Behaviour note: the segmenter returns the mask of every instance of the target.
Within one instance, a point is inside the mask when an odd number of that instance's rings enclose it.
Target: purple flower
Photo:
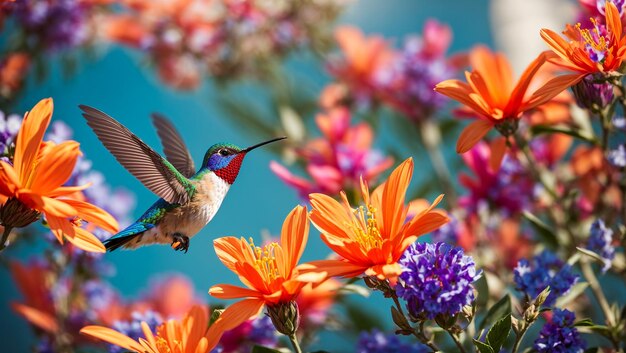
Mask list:
[[[396,288],[396,293],[406,301],[409,312],[415,317],[433,319],[438,315],[454,315],[460,312],[463,306],[471,304],[474,299],[472,284],[481,275],[476,272],[474,260],[469,256],[465,256],[461,247],[454,248],[446,243],[413,243],[404,253],[398,262],[403,268],[403,272],[400,276],[400,281]]]
[[[443,56],[430,56],[422,38],[418,37],[411,37],[406,40],[401,53],[389,67],[382,68],[375,76],[376,83],[382,92],[383,100],[387,101],[390,105],[413,120],[420,120],[428,118],[437,110],[444,106],[449,99],[433,90],[436,84],[450,78],[454,77],[455,71]]]
[[[604,259],[604,265],[602,269],[603,274],[611,267],[611,261],[615,255],[615,249],[612,244],[613,240],[613,231],[609,228],[606,227],[604,221],[599,219],[592,223],[590,234],[587,245],[587,249],[594,251]]]
[[[539,337],[534,343],[534,349],[541,353],[545,352],[558,353],[576,353],[583,352],[587,346],[582,339],[577,329],[574,327],[575,317],[574,313],[567,310],[554,309],[552,317],[552,320],[544,325],[540,332]]]
[[[248,339],[255,344],[267,347],[275,347],[278,343],[278,338],[276,330],[269,316],[261,316],[251,322],[251,329],[248,335]]]
[[[614,96],[612,83],[602,82],[601,79],[593,75],[587,75],[585,78],[575,85],[572,88],[577,105],[582,108],[594,111],[601,109],[606,106],[612,101]]]
[[[143,313],[135,312],[131,313],[131,321],[118,321],[113,324],[112,328],[136,341],[141,337],[143,339],[144,335],[141,325],[142,322],[146,322],[152,332],[156,334],[156,328],[163,323],[161,316],[157,313],[149,310]],[[120,347],[113,345],[109,345],[109,353],[119,353],[127,351]]]
[[[578,280],[578,275],[573,274],[571,266],[566,264],[550,251],[545,250],[530,261],[525,259],[521,259],[514,270],[514,280],[518,290],[526,294],[531,298],[534,298],[547,287],[550,286],[550,293],[543,305],[548,306],[552,306],[557,298],[567,293],[570,289]]]
[[[622,168],[626,167],[626,149],[624,145],[622,144],[623,145],[619,145],[616,149],[608,151],[607,159],[611,165],[616,166],[614,167]]]
[[[31,45],[40,46],[48,50],[53,50],[62,49],[79,45],[86,41],[88,35],[87,16],[87,6],[84,2],[77,0],[41,0],[37,1],[21,0],[16,0],[14,9],[16,17],[20,24],[24,29],[28,36],[27,40]]]
[[[393,353],[397,352],[410,353],[423,353],[432,351],[428,347],[420,343],[409,343],[401,341],[399,337],[394,334],[386,334],[374,328],[371,332],[363,332],[360,334],[356,349],[356,353]]]
[[[0,111],[0,155],[6,156],[8,152],[8,148],[15,142],[16,135],[20,128],[22,119],[16,114],[11,114],[6,116],[4,112]]]

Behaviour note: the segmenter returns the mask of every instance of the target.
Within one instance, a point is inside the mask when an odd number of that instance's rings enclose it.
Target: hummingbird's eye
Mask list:
[[[230,151],[226,149],[220,149],[218,153],[222,156],[226,156],[230,155]]]

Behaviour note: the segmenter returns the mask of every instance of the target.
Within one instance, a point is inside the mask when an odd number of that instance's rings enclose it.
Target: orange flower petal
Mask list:
[[[475,121],[466,127],[462,132],[458,139],[456,149],[457,153],[464,153],[468,151],[490,131],[494,124],[489,121],[480,119],[480,120]]]
[[[210,295],[220,299],[231,299],[248,298],[252,297],[257,298],[261,295],[258,291],[247,288],[244,288],[227,284],[219,284],[211,287],[209,291]]]
[[[546,56],[544,53],[540,53],[524,71],[512,92],[504,110],[504,116],[515,117],[520,111],[520,107],[532,80],[540,69],[546,62]]]
[[[239,238],[230,236],[226,237],[222,237],[214,240],[213,242],[215,251],[218,257],[223,264],[232,271],[236,273],[235,265],[236,263],[245,261],[244,257],[241,253],[241,242]]]
[[[42,196],[36,193],[26,190],[19,191],[19,199],[30,207],[51,216],[60,217],[71,217],[76,216],[77,212],[74,208],[62,200],[51,198],[46,196]]]
[[[29,306],[18,303],[12,303],[11,305],[12,309],[27,320],[27,321],[41,329],[50,333],[55,334],[59,329],[58,325],[54,317],[47,313],[41,311]]]
[[[233,304],[226,308],[219,317],[209,328],[205,336],[208,341],[208,346],[212,347],[216,346],[224,332],[231,329],[252,318],[257,316],[265,304],[262,300],[256,299],[246,299]]]
[[[306,207],[301,206],[297,206],[290,212],[283,223],[283,226],[281,232],[281,248],[286,253],[288,261],[285,264],[284,275],[288,277],[299,261],[307,243],[309,231],[309,224]]]
[[[19,175],[19,179],[23,186],[27,184],[35,167],[34,165],[38,157],[38,153],[46,130],[50,122],[53,109],[53,100],[50,98],[40,100],[30,112],[26,113],[17,136],[14,159],[15,172]]]
[[[320,279],[325,279],[338,276],[345,277],[354,277],[363,273],[368,267],[355,264],[340,260],[319,260],[301,264],[298,269],[301,275],[297,277],[298,280],[305,281],[311,281],[315,278]],[[308,273],[316,273],[317,275],[312,276]]]
[[[112,329],[106,327],[91,325],[93,326],[87,326],[81,329],[80,333],[118,346],[127,349],[131,351],[142,352],[145,350],[139,343],[128,337]]]
[[[392,239],[398,235],[400,229],[403,225],[406,217],[406,212],[404,204],[406,192],[413,173],[413,162],[412,158],[408,158],[392,172],[385,184],[385,188],[383,189],[382,200],[382,224],[380,224],[381,236],[385,239]]]
[[[577,83],[587,75],[583,73],[578,73],[576,74],[570,74],[558,76],[550,80],[537,90],[533,94],[529,100],[521,109],[525,111],[546,103],[568,88]]]
[[[74,141],[66,141],[62,143],[49,148],[46,153],[37,164],[36,169],[32,174],[31,180],[28,184],[32,191],[42,195],[46,195],[62,185],[70,178],[79,155],[80,155],[79,144]]]
[[[63,201],[72,207],[77,211],[77,215],[84,220],[97,226],[110,233],[114,234],[119,231],[119,224],[109,213],[98,207],[90,203],[72,199],[64,199]]]
[[[490,145],[491,151],[489,162],[489,166],[492,171],[495,172],[499,170],[500,166],[506,151],[506,140],[503,136],[498,138],[494,139]]]
[[[16,191],[21,187],[21,182],[20,184],[19,178],[13,167],[9,164],[3,161],[0,161],[0,193],[8,197],[15,195]]]
[[[88,252],[105,253],[106,249],[100,240],[92,234],[86,230],[82,228],[74,227],[74,237],[65,234],[65,238],[71,243],[77,247],[83,250]]]
[[[373,266],[369,268],[364,273],[369,276],[375,276],[380,279],[390,279],[397,278],[402,272],[402,267],[397,263],[392,264],[381,264]]]
[[[352,220],[346,212],[346,209],[334,199],[327,195],[316,193],[314,193],[309,195],[312,210],[309,217],[317,229],[324,233],[332,234],[333,236],[346,239],[351,239],[344,229],[345,224],[351,224]]]

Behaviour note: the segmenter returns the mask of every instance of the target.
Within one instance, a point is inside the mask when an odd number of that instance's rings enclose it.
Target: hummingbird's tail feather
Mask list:
[[[132,241],[143,235],[143,233],[155,227],[155,225],[148,223],[134,223],[122,231],[108,239],[103,242],[105,246],[107,251],[111,252],[121,247],[128,247]]]

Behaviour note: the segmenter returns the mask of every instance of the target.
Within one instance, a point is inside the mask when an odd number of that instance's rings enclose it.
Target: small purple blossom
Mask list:
[[[546,250],[533,258],[530,262],[526,259],[521,259],[518,263],[514,270],[514,280],[518,290],[526,294],[531,298],[534,298],[547,287],[550,286],[550,293],[544,304],[546,306],[552,306],[557,298],[567,293],[570,289],[578,280],[578,275],[574,274],[570,265],[566,264],[550,251]]]
[[[604,265],[602,269],[603,274],[611,267],[611,261],[615,255],[615,249],[613,245],[613,230],[607,228],[603,220],[599,219],[592,223],[590,231],[590,236],[587,245],[587,249],[595,252],[602,257],[604,261]]]
[[[406,249],[399,262],[403,268],[403,272],[400,276],[400,281],[396,288],[396,293],[406,301],[408,310],[413,317],[433,319],[438,315],[445,315],[452,316],[460,312],[463,306],[471,304],[474,299],[473,289],[471,284],[480,277],[475,268],[475,264],[472,257],[464,255],[463,249],[459,247],[455,248],[445,243],[415,243]]]
[[[541,353],[547,352],[556,353],[579,353],[585,351],[586,345],[578,331],[574,326],[575,321],[575,317],[574,313],[565,309],[555,309],[552,316],[552,320],[544,325],[540,332],[539,337],[534,343],[534,349]]]
[[[577,105],[585,109],[594,110],[594,111],[606,106],[612,101],[614,96],[613,87],[611,83],[601,81],[601,79],[593,75],[589,75],[572,87],[572,89]]]
[[[448,63],[445,57],[428,55],[428,51],[422,38],[418,37],[411,37],[406,40],[401,53],[392,64],[379,70],[374,78],[382,93],[384,100],[389,102],[393,107],[413,120],[422,120],[428,118],[438,109],[444,106],[449,99],[433,90],[436,84],[450,78],[454,77],[455,71]]]
[[[14,9],[16,17],[20,24],[24,29],[28,37],[29,44],[35,46],[40,46],[48,50],[57,50],[76,46],[83,43],[87,40],[88,34],[87,18],[88,14],[86,3],[78,0],[41,0],[37,1],[21,0],[16,0]]]
[[[136,341],[141,337],[143,338],[144,334],[141,325],[142,322],[146,322],[151,331],[156,335],[156,328],[163,323],[163,318],[157,313],[149,310],[143,313],[135,312],[131,313],[131,321],[118,321],[113,324],[112,328]],[[120,347],[113,345],[109,345],[109,353],[119,353],[127,351]]]
[[[355,353],[393,353],[397,352],[410,353],[423,353],[432,351],[428,347],[420,343],[410,343],[404,342],[396,335],[392,333],[387,334],[375,329],[370,332],[363,332],[360,334]]]
[[[443,242],[450,244],[457,244],[460,234],[460,224],[458,220],[454,215],[450,215],[450,221],[432,232],[431,234],[433,243]]]
[[[267,347],[275,347],[278,343],[278,339],[277,332],[269,316],[261,316],[251,322],[251,329],[248,335],[248,339],[255,344]]]
[[[624,131],[626,131],[626,117],[621,115],[614,115],[612,119],[611,120],[612,125],[617,129]]]
[[[8,153],[8,149],[14,142],[20,127],[22,119],[16,114],[11,114],[7,116],[4,112],[0,111],[0,154],[4,156]]]
[[[626,149],[624,145],[622,144],[623,145],[619,145],[616,149],[612,150],[609,151],[607,155],[607,159],[611,165],[616,166],[614,167],[622,168],[626,167]]]

